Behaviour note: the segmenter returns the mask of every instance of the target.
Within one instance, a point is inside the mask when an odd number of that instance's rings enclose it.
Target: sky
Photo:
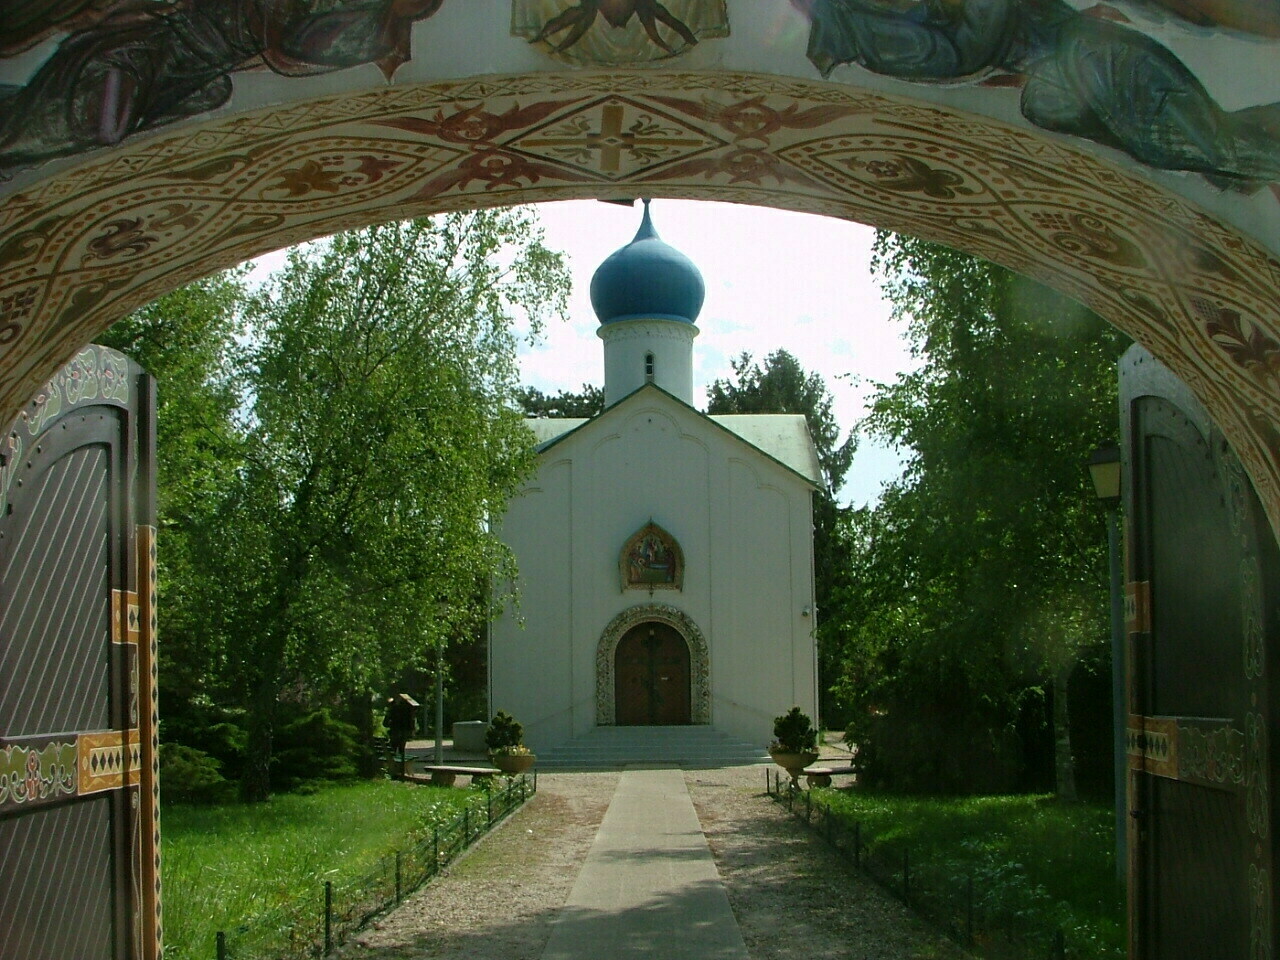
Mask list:
[[[731,376],[730,360],[746,350],[759,360],[781,346],[794,354],[805,370],[820,373],[833,395],[836,418],[845,436],[863,416],[873,382],[888,382],[915,364],[871,274],[869,263],[874,230],[862,225],[818,216],[734,204],[655,199],[650,210],[659,235],[697,264],[706,282],[706,300],[696,324],[701,332],[694,344],[694,404],[705,407],[705,387],[715,379]],[[603,385],[603,350],[589,298],[589,282],[600,261],[632,239],[640,223],[641,209],[589,200],[546,203],[538,207],[548,246],[566,253],[574,285],[567,318],[549,321],[539,344],[521,347],[522,382],[547,392],[580,389],[583,383]],[[876,499],[883,483],[899,475],[903,459],[896,451],[862,440],[839,499],[859,506]]]

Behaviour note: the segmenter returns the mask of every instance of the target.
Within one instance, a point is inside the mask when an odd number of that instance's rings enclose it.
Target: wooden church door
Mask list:
[[[1275,956],[1272,813],[1274,767],[1269,746],[1276,717],[1266,662],[1280,627],[1280,595],[1275,541],[1250,482],[1220,433],[1183,385],[1144,352],[1135,348],[1121,362],[1121,399],[1125,423],[1125,481],[1129,583],[1127,588],[1130,929],[1134,942],[1131,956],[1145,960],[1229,960]]]
[[[691,723],[690,658],[687,643],[677,630],[663,623],[647,622],[635,626],[624,635],[617,647],[615,668],[616,720],[617,725],[682,725]]]
[[[160,953],[154,618],[154,389],[152,379],[120,353],[89,346],[53,380],[0,440],[0,863],[5,864],[0,896],[0,953],[25,960],[153,960]]]

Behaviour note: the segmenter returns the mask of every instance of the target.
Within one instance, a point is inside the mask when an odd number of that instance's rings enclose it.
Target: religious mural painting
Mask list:
[[[369,222],[386,210],[405,217],[481,204],[559,199],[637,188],[725,201],[770,204],[875,223],[950,244],[1037,276],[1098,311],[1149,345],[1162,346],[1181,377],[1196,383],[1237,443],[1266,503],[1280,504],[1280,445],[1266,419],[1279,418],[1275,302],[1270,282],[1280,265],[1257,241],[1206,220],[1202,209],[1065,141],[1039,141],[1035,132],[970,116],[962,125],[935,107],[878,94],[777,77],[721,76],[711,92],[701,74],[641,74],[625,78],[578,72],[374,90],[358,102],[339,96],[125,143],[96,161],[12,196],[0,209],[0,351],[10,375],[0,383],[0,399],[11,406],[31,392],[50,355],[70,355],[112,319],[184,281],[287,243]],[[1232,382],[1252,398],[1246,407],[1222,399]],[[1183,322],[1201,332],[1192,338],[1174,332]]]
[[[1120,149],[1153,168],[1199,172],[1221,186],[1250,191],[1280,180],[1280,103],[1228,112],[1215,101],[1192,71],[1166,46],[1121,22],[1125,17],[1110,7],[1092,8],[1093,15],[1079,12],[1062,0],[964,0],[958,3],[925,2],[892,6],[872,0],[792,0],[812,20],[807,55],[825,78],[840,64],[855,63],[875,73],[911,81],[934,82],[972,81],[1021,88],[1020,110],[1030,123],[1050,131],[1077,136]],[[1266,16],[1251,17],[1236,3],[1188,2],[1162,5],[1266,28]]]
[[[0,28],[0,57],[11,57],[53,33],[73,29],[23,87],[0,86],[0,178],[44,161],[118,143],[130,135],[211,111],[231,99],[233,71],[265,67],[285,76],[304,76],[372,63],[389,79],[410,56],[411,25],[436,13],[445,0],[370,0],[337,6],[317,0],[285,4],[243,0],[215,3],[192,0],[164,4],[71,0],[31,0]]]
[[[1280,38],[1280,3],[1275,0],[1131,0],[1138,9],[1153,11],[1165,17],[1169,15],[1200,27],[1230,29],[1272,38]]]
[[[682,590],[684,575],[684,558],[678,542],[668,533],[651,521],[629,538],[621,553],[619,565],[623,589],[665,589]]]
[[[548,54],[564,62],[587,65],[620,65],[637,64],[669,58],[683,53],[703,39],[728,36],[729,28],[725,0],[544,0],[513,0],[512,33],[543,49]]]

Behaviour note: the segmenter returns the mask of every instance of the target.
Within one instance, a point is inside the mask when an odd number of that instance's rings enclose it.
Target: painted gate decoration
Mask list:
[[[1280,623],[1280,557],[1257,498],[1237,459],[1188,390],[1143,350],[1134,347],[1121,362],[1121,399],[1126,431],[1126,515],[1128,519],[1129,761],[1131,956],[1145,960],[1202,960],[1207,957],[1269,958],[1275,956],[1275,892],[1271,837],[1273,773],[1267,731],[1275,715],[1274,691],[1269,681],[1266,650]]]
[[[102,347],[87,347],[52,380],[0,440],[0,788],[0,928],[5,955],[31,960],[150,960],[159,956],[159,861],[156,759],[154,484],[154,394],[152,379],[122,355]]]

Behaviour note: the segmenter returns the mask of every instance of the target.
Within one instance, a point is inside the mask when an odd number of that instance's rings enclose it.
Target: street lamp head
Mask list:
[[[1109,506],[1118,504],[1121,494],[1121,473],[1120,450],[1116,444],[1108,444],[1097,447],[1091,454],[1087,464],[1097,498]]]

